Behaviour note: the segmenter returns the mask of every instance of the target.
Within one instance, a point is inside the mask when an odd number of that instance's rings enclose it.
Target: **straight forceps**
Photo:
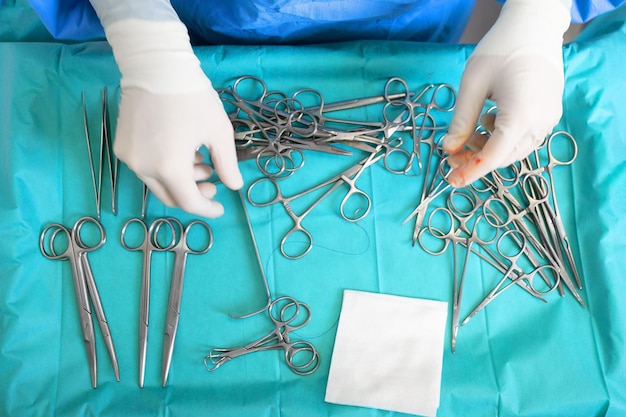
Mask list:
[[[126,222],[121,231],[121,243],[123,248],[130,251],[143,251],[142,276],[141,282],[140,303],[139,338],[139,376],[138,383],[141,388],[144,384],[145,369],[147,350],[147,344],[149,321],[150,293],[151,269],[151,262],[152,252],[167,251],[173,248],[176,243],[176,230],[170,220],[163,218],[157,219],[150,224],[149,228],[140,218],[132,218]],[[143,237],[140,243],[135,246],[128,244],[128,229],[134,224],[138,225],[141,229],[143,233]],[[168,227],[170,231],[169,236],[169,241],[163,245],[159,244],[158,232],[164,225]]]
[[[311,311],[307,304],[298,301],[290,297],[279,297],[270,303],[267,309],[268,314],[275,328],[266,335],[247,345],[235,348],[213,348],[204,359],[205,366],[208,371],[214,371],[226,362],[237,357],[251,353],[270,350],[283,350],[286,363],[293,372],[299,375],[309,375],[316,371],[320,363],[320,357],[314,346],[306,341],[291,341],[292,332],[302,328],[310,321]]]
[[[88,125],[87,107],[84,90],[81,96],[82,101],[83,121],[89,163],[97,213],[97,218],[101,219],[102,199],[103,172],[106,165],[109,172],[109,177],[111,197],[111,209],[113,214],[117,215],[117,180],[119,168],[119,161],[112,151],[113,144],[110,135],[110,128],[108,106],[108,94],[106,86],[102,91],[102,100],[99,149],[97,175],[96,172],[96,167],[93,160],[91,141]]]
[[[525,221],[526,217],[535,223],[539,222],[536,215],[538,208],[547,201],[549,192],[547,188],[546,181],[542,176],[536,174],[523,177],[521,184],[528,204],[524,207],[514,207],[507,201],[495,195],[489,198],[484,202],[483,211],[485,212],[487,221],[496,228],[506,227],[510,225],[515,227],[523,233],[525,237],[538,252],[547,259],[557,268],[562,281],[582,306],[585,306],[584,302],[580,296],[554,250],[551,246],[542,245],[539,241],[532,233]],[[532,190],[542,195],[536,195],[530,192],[530,187],[534,184],[544,184]]]
[[[548,210],[559,237],[559,242],[574,276],[578,288],[582,289],[582,283],[573,256],[570,243],[563,224],[561,214],[558,206],[556,192],[553,175],[553,171],[556,166],[563,166],[570,165],[576,159],[578,151],[576,140],[568,132],[562,131],[557,131],[550,135],[546,140],[545,148],[547,153],[548,161],[542,168],[547,173],[549,180],[553,207],[548,206]],[[553,144],[559,137],[568,141],[572,149],[571,157],[565,159],[560,159],[552,149]]]
[[[113,368],[116,380],[120,380],[118,363],[112,337],[101,301],[88,259],[87,254],[101,247],[105,242],[106,236],[102,226],[94,217],[82,217],[77,220],[71,230],[58,223],[50,225],[43,230],[40,236],[39,245],[42,253],[47,259],[64,260],[69,260],[71,268],[84,343],[87,351],[92,386],[96,389],[98,380],[97,371],[97,362],[94,325],[92,319],[92,309],[89,302],[90,298]],[[81,232],[85,226],[90,224],[94,225],[99,234],[99,238],[96,243],[92,244],[83,239]],[[54,248],[66,245],[63,251],[58,251]],[[57,239],[64,240],[57,243]]]
[[[270,206],[277,203],[281,203],[293,221],[294,225],[285,235],[281,241],[280,248],[282,255],[289,259],[298,259],[303,257],[312,249],[313,241],[311,233],[303,227],[302,222],[316,206],[344,183],[350,186],[340,205],[341,216],[346,220],[355,222],[365,217],[369,212],[371,205],[371,200],[368,194],[357,187],[356,182],[363,171],[386,154],[380,151],[383,146],[378,146],[367,158],[330,179],[294,195],[286,197],[282,193],[278,180],[270,177],[264,177],[257,180],[249,187],[247,194],[248,199],[253,206],[260,207]],[[331,186],[304,211],[299,215],[294,212],[291,206],[292,202],[327,186]],[[304,235],[307,241],[307,246],[301,253],[289,254],[286,248],[289,238],[297,233]],[[357,211],[353,215],[345,213],[346,202],[354,196],[360,196],[366,203],[365,209]],[[262,187],[265,182],[274,190],[268,194],[272,197],[262,201],[257,195],[262,193],[254,191]]]
[[[497,230],[493,228],[487,228],[488,234],[484,236],[484,225],[480,225],[484,220],[483,215],[478,215],[474,218],[457,216],[451,211],[440,206],[431,212],[426,228],[432,237],[443,240],[442,246],[438,249],[429,248],[421,239],[422,234],[420,233],[418,240],[424,250],[433,255],[441,255],[451,243],[453,252],[453,301],[451,346],[452,352],[456,353],[456,343],[460,319],[460,312],[465,278],[468,265],[469,255],[474,244],[484,247],[494,242],[497,237]],[[459,243],[466,248],[460,277],[458,271],[457,250]],[[468,223],[471,218],[474,222],[470,227]]]

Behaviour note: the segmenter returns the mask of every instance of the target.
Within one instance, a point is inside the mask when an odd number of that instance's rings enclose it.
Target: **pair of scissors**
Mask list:
[[[190,222],[185,228],[178,219],[170,218],[169,221],[177,225],[179,230],[178,239],[176,243],[171,250],[175,253],[175,258],[169,296],[166,320],[166,324],[163,347],[162,370],[162,387],[166,385],[173,354],[174,344],[178,328],[182,301],[182,294],[185,274],[187,255],[200,255],[208,252],[213,243],[213,235],[212,230],[208,224],[201,220],[195,220]],[[190,239],[194,227],[205,231],[202,243],[198,246],[191,244]]]
[[[283,196],[278,180],[271,177],[264,177],[257,180],[250,185],[247,194],[248,200],[253,206],[264,207],[279,203],[284,207],[294,224],[292,228],[286,233],[281,241],[280,248],[282,255],[291,260],[302,258],[312,249],[313,243],[312,235],[302,224],[303,220],[325,199],[344,183],[349,185],[349,190],[342,200],[340,207],[342,217],[349,221],[356,222],[368,215],[371,205],[371,200],[368,194],[356,186],[356,181],[365,169],[376,162],[385,155],[378,147],[373,153],[358,163],[329,179],[306,190],[290,196]],[[315,200],[300,214],[295,213],[291,205],[296,200],[328,186],[330,186],[322,195]],[[307,245],[303,251],[292,255],[285,249],[289,239],[296,234],[304,235]],[[348,199],[360,198],[365,203],[365,207],[357,210],[352,214],[345,214]],[[270,191],[263,192],[263,187],[271,187]],[[256,192],[257,188],[262,190]]]
[[[96,345],[94,327],[92,319],[92,309],[90,305],[90,299],[112,364],[116,380],[120,380],[118,363],[113,340],[87,255],[101,247],[106,242],[106,234],[100,222],[92,217],[80,217],[70,229],[58,223],[47,226],[40,235],[39,246],[42,253],[46,258],[56,260],[69,260],[71,267],[75,293],[84,342],[87,352],[92,385],[95,389],[98,383]],[[89,239],[83,238],[83,228],[91,224],[90,229],[95,229],[98,236],[92,241],[93,234],[86,231],[84,233],[91,235]],[[65,249],[58,250],[59,246]]]
[[[149,317],[150,265],[151,254],[156,251],[169,251],[174,252],[175,256],[166,317],[166,325],[163,344],[162,369],[162,387],[166,385],[173,354],[174,344],[178,328],[182,301],[182,294],[186,267],[187,255],[199,255],[208,252],[213,242],[212,230],[208,224],[201,220],[193,220],[185,227],[180,220],[170,217],[155,219],[148,228],[141,219],[130,219],[123,228],[121,235],[122,246],[128,250],[143,252],[143,263],[140,308],[139,355],[139,386],[143,388],[145,369]],[[134,246],[128,243],[128,227],[134,223],[139,224],[143,232],[143,238],[138,246]],[[204,231],[203,236],[195,236],[193,245],[190,236],[193,229],[200,229],[200,233]]]
[[[267,311],[274,327],[268,334],[251,343],[244,346],[233,348],[213,348],[204,359],[205,366],[208,371],[214,371],[227,362],[240,356],[255,352],[273,350],[283,350],[286,363],[293,372],[299,375],[310,375],[318,369],[320,362],[320,357],[315,347],[309,342],[300,340],[292,342],[291,333],[300,329],[310,322],[311,314],[309,306],[290,297],[283,296],[274,300],[269,304]]]
[[[173,248],[176,242],[176,232],[174,227],[170,220],[163,218],[157,219],[151,223],[149,228],[142,219],[136,218],[132,218],[126,222],[121,231],[121,244],[124,249],[131,251],[139,251],[143,253],[140,299],[139,342],[139,377],[138,382],[140,387],[144,387],[145,368],[147,352],[147,345],[149,321],[150,296],[151,268],[151,260],[153,252],[158,252],[167,251]],[[142,239],[138,245],[133,245],[128,242],[130,233],[129,230],[136,224],[142,232]],[[163,233],[162,238],[168,241],[160,244],[159,239],[159,231],[162,226],[168,226],[170,231],[169,234]]]

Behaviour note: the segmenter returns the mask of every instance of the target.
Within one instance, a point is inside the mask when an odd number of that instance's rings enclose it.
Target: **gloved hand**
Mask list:
[[[562,113],[562,97],[564,86],[564,75],[562,53],[563,34],[569,27],[571,0],[507,0],[495,24],[479,43],[469,59],[462,77],[454,115],[443,143],[444,151],[449,154],[448,162],[452,169],[447,179],[454,187],[463,187],[495,169],[506,166],[524,157],[537,148],[558,122]],[[473,133],[486,99],[494,100],[498,108],[494,131],[486,142]]]
[[[220,180],[231,189],[241,189],[243,180],[237,164],[233,129],[219,98],[192,51],[185,26],[178,21],[152,21],[133,19],[126,19],[109,24],[105,30],[122,76],[121,82],[122,92],[114,146],[114,151],[119,159],[126,163],[163,203],[204,217],[216,217],[223,214],[223,206],[212,198],[216,195],[216,186],[208,182],[196,183],[211,176],[212,168],[204,163],[197,150],[203,146],[207,147]]]

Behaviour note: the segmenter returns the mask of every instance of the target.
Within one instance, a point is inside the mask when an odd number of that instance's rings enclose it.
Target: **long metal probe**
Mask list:
[[[268,309],[271,303],[271,295],[267,278],[264,269],[258,248],[255,236],[247,209],[244,197],[242,191],[238,190],[239,195],[251,238],[252,240],[259,269],[262,277],[266,292],[267,298],[267,303],[260,309],[251,313],[244,315],[237,315],[229,314],[230,317],[240,319],[247,318],[253,316],[262,312]]]

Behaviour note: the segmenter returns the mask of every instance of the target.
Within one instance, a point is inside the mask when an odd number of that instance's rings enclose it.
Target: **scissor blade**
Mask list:
[[[182,297],[182,292],[184,280],[184,275],[186,260],[186,254],[183,252],[177,252],[174,264],[173,275],[170,290],[164,339],[162,365],[162,386],[165,387],[168,378],[173,352],[175,340],[179,322]],[[181,243],[184,239],[184,236],[181,236]]]
[[[89,264],[86,252],[81,255],[81,263],[87,288],[90,294],[95,314],[100,326],[101,333],[103,337],[113,368],[115,376],[117,381],[120,381],[119,368],[113,340],[110,330],[99,295],[97,289],[91,268]]]
[[[167,382],[168,376],[173,354],[174,344],[178,327],[179,313],[169,307],[167,317],[167,323],[164,338],[162,366],[162,386],[165,387]]]
[[[69,258],[71,265],[75,291],[83,339],[87,353],[90,372],[92,385],[93,389],[97,387],[97,364],[94,329],[92,318],[91,309],[89,303],[83,268],[79,253],[73,247],[72,254]]]
[[[142,282],[141,286],[140,303],[139,337],[139,375],[138,379],[139,387],[142,388],[144,384],[146,359],[147,353],[147,344],[149,321],[149,302],[151,270],[151,257],[150,252],[144,252],[143,263]]]

